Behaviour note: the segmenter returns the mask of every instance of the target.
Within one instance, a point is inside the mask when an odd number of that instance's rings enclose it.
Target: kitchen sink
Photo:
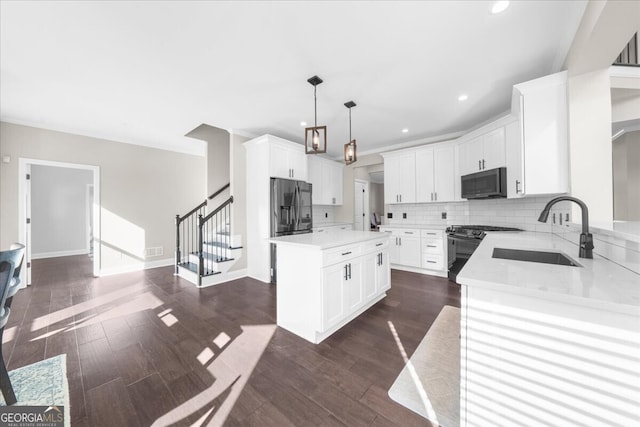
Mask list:
[[[551,252],[541,251],[525,250],[501,248],[494,248],[492,257],[497,258],[522,261],[551,264],[577,267],[581,267],[578,263],[560,252]]]

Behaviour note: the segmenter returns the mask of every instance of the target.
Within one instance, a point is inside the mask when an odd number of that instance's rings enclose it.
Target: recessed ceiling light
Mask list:
[[[493,5],[491,11],[492,14],[498,14],[502,12],[508,8],[510,2],[508,1],[496,1]]]
[[[408,133],[409,130],[407,128],[403,128],[405,129],[402,129],[402,133]]]
[[[307,126],[307,122],[303,121],[301,121],[300,124],[300,126]]]
[[[468,99],[468,95],[464,94],[463,94],[458,97],[459,102],[460,101],[466,101]]]

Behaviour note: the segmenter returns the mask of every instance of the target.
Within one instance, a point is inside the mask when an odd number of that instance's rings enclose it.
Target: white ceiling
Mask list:
[[[512,85],[560,70],[583,13],[586,1],[516,1],[501,15],[490,14],[492,1],[294,2],[0,2],[0,116],[1,120],[114,140],[202,154],[202,142],[183,136],[202,123],[251,135],[269,133],[301,143],[305,137],[301,121],[313,124],[313,88],[306,80],[317,73],[325,82],[318,86],[318,125],[327,125],[329,153],[338,157],[348,139],[348,111],[343,104],[352,99],[357,105],[352,111],[352,132],[361,152],[466,130],[509,109]],[[469,100],[460,103],[457,98],[464,92]]]

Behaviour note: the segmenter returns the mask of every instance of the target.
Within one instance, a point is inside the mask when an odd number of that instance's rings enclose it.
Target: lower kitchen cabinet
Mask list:
[[[395,228],[392,226],[381,226],[380,231],[391,234],[389,256],[389,261],[392,267],[403,270],[411,271],[444,277],[447,275],[447,268],[446,235],[443,229],[399,228]]]
[[[391,247],[390,254],[390,260],[391,264],[402,265],[413,267],[421,267],[421,255],[420,230],[416,229],[384,229],[388,232],[391,232],[391,239],[390,243]]]
[[[390,287],[389,236],[384,233],[343,231],[339,234],[324,233],[290,236],[272,239],[278,245],[277,324],[295,334],[313,343],[318,343],[339,329],[385,296]],[[336,239],[344,240],[345,235],[352,236],[355,240],[350,243],[323,249],[323,246],[334,245]],[[300,244],[306,240],[309,244]]]

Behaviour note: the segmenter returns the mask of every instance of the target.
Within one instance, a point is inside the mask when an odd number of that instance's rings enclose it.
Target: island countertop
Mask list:
[[[599,308],[636,315],[640,315],[640,275],[594,253],[594,259],[578,258],[578,245],[550,233],[520,232],[516,233],[488,233],[458,275],[459,284],[471,287],[482,287]],[[562,252],[581,265],[576,267],[494,258],[492,256],[495,247],[515,249]]]
[[[321,250],[369,241],[389,237],[385,233],[364,231],[340,230],[332,233],[309,233],[269,238],[270,243],[291,245],[296,246],[312,247]]]

